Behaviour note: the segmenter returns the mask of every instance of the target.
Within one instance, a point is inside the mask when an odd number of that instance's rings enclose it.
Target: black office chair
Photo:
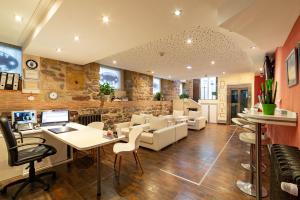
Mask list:
[[[40,162],[44,158],[53,155],[57,152],[55,148],[49,145],[45,144],[45,139],[37,137],[28,137],[24,136],[16,139],[14,134],[11,128],[10,123],[7,118],[2,117],[0,120],[0,124],[2,129],[2,134],[5,140],[8,152],[8,164],[11,166],[17,166],[29,163],[29,177],[10,183],[2,188],[2,193],[6,193],[8,187],[21,183],[23,184],[18,189],[12,199],[16,199],[22,190],[28,185],[33,185],[33,183],[40,183],[43,187],[46,192],[49,188],[49,184],[45,183],[40,177],[47,175],[52,175],[53,180],[57,177],[55,172],[45,172],[38,175],[35,174],[35,170],[34,163],[36,161]],[[19,140],[23,141],[23,139],[26,140],[26,138],[37,138],[42,140],[42,143],[22,143],[18,145],[17,142]],[[23,148],[27,146],[29,148]],[[22,149],[19,149],[20,146]]]

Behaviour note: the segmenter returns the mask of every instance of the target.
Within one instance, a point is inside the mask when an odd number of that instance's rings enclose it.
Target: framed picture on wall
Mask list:
[[[299,79],[298,70],[298,57],[297,48],[294,48],[289,55],[286,60],[286,65],[287,79],[287,83],[289,87],[290,87],[294,86],[298,84],[298,77]]]

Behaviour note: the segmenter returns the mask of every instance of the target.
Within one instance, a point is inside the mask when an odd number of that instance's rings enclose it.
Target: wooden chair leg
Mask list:
[[[144,172],[140,161],[140,160],[138,156],[137,151],[135,151],[135,155],[139,165],[143,175]]]
[[[114,161],[114,171],[116,171],[116,164],[118,156],[116,153]]]
[[[132,152],[136,163],[137,168],[138,167],[138,163],[135,152],[134,151]]]
[[[119,164],[118,177],[118,182],[120,182],[120,178],[121,166],[122,161],[122,157],[120,154],[119,159]]]

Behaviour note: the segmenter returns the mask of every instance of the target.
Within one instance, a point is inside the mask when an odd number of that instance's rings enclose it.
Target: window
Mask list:
[[[155,94],[159,92],[161,92],[161,79],[157,78],[153,78],[153,94]]]
[[[112,68],[104,66],[101,66],[100,69],[100,84],[108,83],[115,89],[120,89],[121,87],[121,71],[117,69]]]
[[[180,83],[179,94],[179,95],[183,94],[183,83]]]
[[[217,99],[217,77],[205,77],[200,79],[200,90],[201,94],[200,99],[205,100],[213,100]]]

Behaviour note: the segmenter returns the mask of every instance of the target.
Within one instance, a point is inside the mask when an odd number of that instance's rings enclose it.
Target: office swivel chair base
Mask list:
[[[45,183],[41,178],[42,177],[51,175],[52,177],[52,179],[56,179],[56,172],[50,171],[51,172],[46,172],[36,175],[35,173],[34,164],[32,161],[29,166],[29,177],[27,178],[21,179],[14,182],[8,184],[2,188],[1,192],[2,194],[6,194],[7,193],[7,189],[18,184],[21,184],[21,186],[20,186],[12,197],[13,200],[17,199],[18,195],[22,192],[25,187],[29,185],[34,186],[35,186],[37,182],[39,185],[43,186],[45,191],[48,191],[50,187],[49,184]]]

